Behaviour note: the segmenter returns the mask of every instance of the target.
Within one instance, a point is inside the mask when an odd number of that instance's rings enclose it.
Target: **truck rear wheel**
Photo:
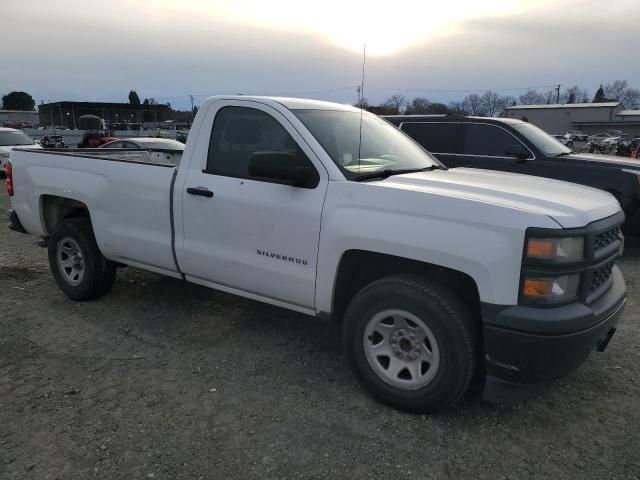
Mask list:
[[[96,299],[111,289],[116,277],[116,265],[102,255],[97,245],[89,219],[85,217],[78,217],[62,221],[55,228],[49,240],[48,247],[48,256],[51,271],[58,286],[72,300],[80,301]]]
[[[478,340],[472,317],[464,303],[450,290],[428,279],[411,275],[397,275],[383,278],[363,288],[352,300],[345,315],[344,328],[344,341],[346,353],[357,376],[365,388],[377,399],[396,408],[416,413],[434,412],[450,406],[466,392],[475,371]]]

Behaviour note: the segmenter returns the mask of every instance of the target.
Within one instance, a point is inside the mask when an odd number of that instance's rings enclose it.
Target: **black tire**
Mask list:
[[[48,255],[51,272],[58,286],[70,299],[78,301],[92,300],[101,296],[112,288],[116,275],[116,264],[106,259],[99,250],[93,232],[90,219],[85,217],[77,217],[64,220],[56,226],[48,242]],[[66,239],[71,239],[77,244],[83,259],[83,276],[77,285],[73,285],[68,281],[58,265],[57,256],[59,245]]]
[[[476,371],[479,339],[473,318],[465,304],[449,289],[429,279],[412,275],[395,275],[383,278],[363,288],[352,300],[345,314],[343,329],[343,338],[346,355],[356,375],[364,387],[379,401],[399,409],[414,413],[431,413],[448,407],[458,400],[467,390]],[[439,355],[439,365],[433,379],[423,387],[411,390],[400,388],[385,381],[372,367],[367,359],[364,345],[365,331],[370,320],[378,313],[390,309],[400,309],[419,317],[431,331],[438,345]]]

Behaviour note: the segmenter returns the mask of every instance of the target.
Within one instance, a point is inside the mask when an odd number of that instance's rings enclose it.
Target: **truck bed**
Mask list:
[[[90,158],[100,160],[105,160],[145,164],[151,164],[161,166],[174,166],[179,165],[179,161],[174,160],[176,151],[172,150],[160,149],[146,150],[136,149],[80,148],[73,149],[63,148],[58,149],[21,149],[24,151],[41,154]]]
[[[177,275],[172,248],[173,237],[171,193],[177,167],[153,157],[148,151],[120,151],[104,149],[81,149],[33,150],[13,151],[10,160],[16,187],[13,206],[27,231],[34,234],[46,236],[50,234],[47,227],[47,219],[50,214],[47,207],[56,197],[72,199],[85,205],[90,213],[96,240],[103,254],[111,260],[138,266],[169,275]]]

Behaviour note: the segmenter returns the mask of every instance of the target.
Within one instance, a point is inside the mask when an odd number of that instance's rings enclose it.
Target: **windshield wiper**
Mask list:
[[[560,153],[556,155],[555,154],[555,158],[564,156],[568,156],[572,154],[574,152],[562,152]]]
[[[360,181],[365,180],[376,178],[381,178],[385,179],[393,175],[397,175],[404,174],[431,171],[439,169],[447,170],[447,167],[435,164],[427,167],[422,168],[408,169],[387,169],[366,174],[361,175],[355,178],[356,181]]]

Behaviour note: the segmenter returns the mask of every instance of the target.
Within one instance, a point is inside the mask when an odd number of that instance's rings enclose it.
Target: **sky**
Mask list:
[[[517,97],[530,86],[545,92],[557,84],[568,87],[576,84],[594,93],[600,83],[626,78],[632,87],[640,88],[640,58],[637,41],[640,18],[639,0],[530,0],[455,0],[439,1],[261,0],[0,0],[0,96],[17,89],[30,93],[37,101],[127,101],[128,91],[134,88],[141,98],[152,97],[162,103],[170,102],[174,108],[187,108],[192,94],[197,105],[209,95],[238,93],[306,97],[354,104],[362,75],[363,45],[367,44],[364,95],[371,103],[379,103],[397,92],[409,98],[420,95],[443,103],[489,89]]]

